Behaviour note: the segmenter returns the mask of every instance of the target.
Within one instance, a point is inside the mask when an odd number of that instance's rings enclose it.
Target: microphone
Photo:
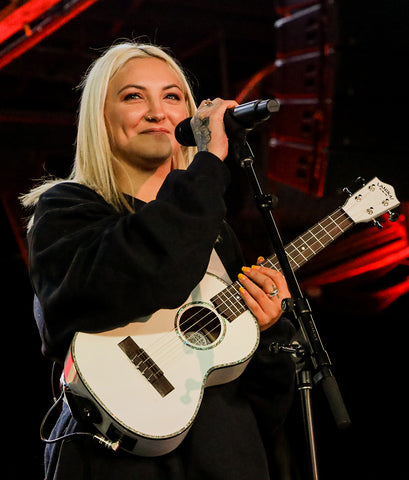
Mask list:
[[[243,132],[252,130],[258,124],[268,119],[271,115],[279,110],[280,106],[278,101],[274,99],[268,99],[266,100],[257,100],[242,104],[234,108],[227,109],[224,118],[224,123],[227,137],[230,138],[238,131]],[[176,140],[182,145],[187,146],[195,146],[196,143],[190,123],[192,116],[184,120],[177,125],[175,131]]]

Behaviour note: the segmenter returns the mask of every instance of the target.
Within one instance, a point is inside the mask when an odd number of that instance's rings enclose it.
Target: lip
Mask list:
[[[164,128],[152,128],[144,130],[140,133],[145,134],[170,134],[170,132],[168,129]]]

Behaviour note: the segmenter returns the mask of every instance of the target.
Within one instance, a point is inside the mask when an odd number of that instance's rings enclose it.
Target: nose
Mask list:
[[[162,105],[158,102],[151,101],[148,105],[147,111],[144,116],[145,120],[149,122],[159,122],[165,118],[166,116],[163,108]]]

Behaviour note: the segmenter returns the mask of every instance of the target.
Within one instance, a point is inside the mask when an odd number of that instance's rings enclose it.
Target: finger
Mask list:
[[[224,126],[224,116],[227,109],[236,106],[237,102],[230,100],[223,100],[218,97],[211,101],[207,100],[203,101],[195,115],[192,117],[191,124],[192,130],[195,138],[198,151],[207,151],[219,157],[222,161],[227,157],[229,146]]]
[[[276,283],[274,279],[274,275],[270,274],[269,269],[262,270],[260,266],[255,265],[250,268],[246,266],[242,268],[243,273],[254,282],[261,288],[262,288],[265,293],[269,293],[276,288]]]
[[[255,298],[253,289],[251,285],[252,283],[254,285],[252,281],[243,275],[243,282],[248,288],[240,287],[239,291],[241,296],[249,309],[256,318],[260,328],[262,331],[268,328],[278,321],[282,313],[280,302],[274,303],[266,299],[265,293],[261,291],[260,288],[256,287],[261,294],[259,299]],[[252,293],[249,293],[251,289]]]
[[[251,297],[257,304],[260,308],[263,313],[269,316],[273,316],[280,312],[281,314],[281,301],[275,302],[276,306],[272,308],[272,300],[277,300],[278,294],[272,297],[267,293],[271,293],[273,291],[271,286],[267,287],[271,290],[266,291],[264,287],[259,285],[251,280],[250,278],[243,274],[239,274],[238,278],[242,286],[248,293]],[[247,306],[254,308],[252,303]]]
[[[241,295],[241,296],[249,309],[256,318],[260,326],[268,322],[269,318],[266,313],[262,307],[257,301],[250,293],[248,290],[241,286],[239,290]]]
[[[259,265],[265,261],[265,258],[263,256],[259,256],[257,259],[257,265]]]
[[[277,288],[278,290],[276,297],[279,299],[291,297],[286,281],[282,273],[274,269],[255,265],[250,268],[246,266],[242,268],[243,273],[260,287],[266,295],[273,293]],[[269,296],[270,300],[275,296]]]
[[[203,114],[212,112],[219,108],[223,110],[234,107],[238,105],[236,101],[232,100],[224,100],[218,97],[212,100],[210,99],[203,100],[200,104],[198,110],[200,109]]]
[[[216,98],[212,100],[209,98],[207,99],[202,101],[199,106],[200,109],[206,108],[209,109],[210,107],[214,107],[218,105],[222,100],[218,98]]]

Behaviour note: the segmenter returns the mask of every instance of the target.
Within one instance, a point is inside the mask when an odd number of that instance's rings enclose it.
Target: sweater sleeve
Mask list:
[[[30,273],[33,286],[42,307],[44,322],[44,340],[43,350],[47,356],[63,359],[75,331],[98,332],[124,325],[140,317],[148,315],[161,308],[174,308],[181,304],[204,275],[212,249],[222,224],[226,209],[223,197],[229,178],[228,169],[218,158],[208,153],[200,152],[187,170],[175,170],[169,174],[158,194],[156,200],[139,206],[135,213],[118,212],[91,189],[78,184],[66,182],[49,189],[40,199],[35,211],[34,224],[28,236]]]

